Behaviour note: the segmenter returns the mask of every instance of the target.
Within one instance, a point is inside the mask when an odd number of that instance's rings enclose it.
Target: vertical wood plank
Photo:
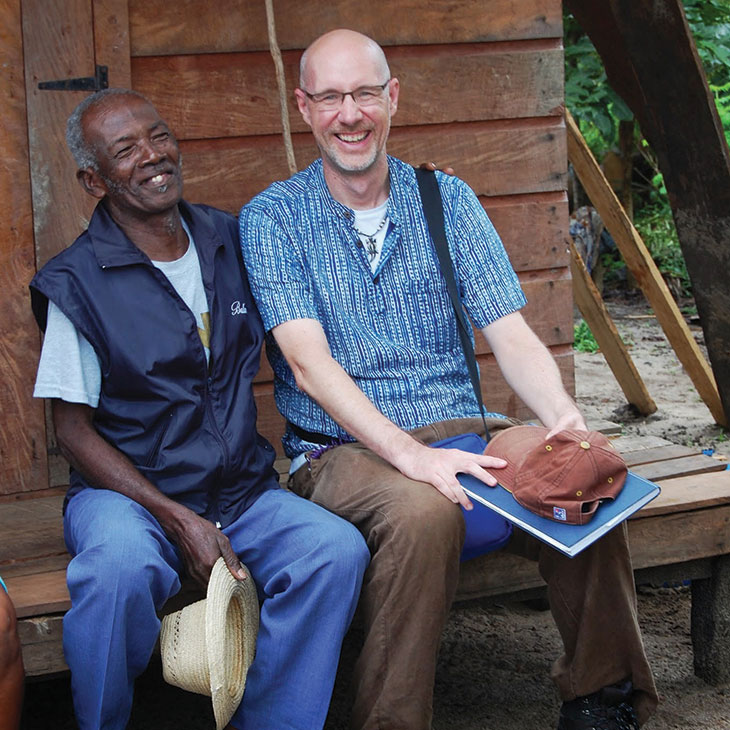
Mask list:
[[[65,142],[65,126],[68,116],[88,92],[38,90],[39,81],[93,76],[95,64],[93,39],[91,0],[66,0],[62,3],[43,0],[23,0],[23,29],[29,142],[37,265],[41,266],[52,256],[70,244],[85,227],[93,207],[92,199],[84,193],[75,180],[76,166],[67,150]]]
[[[109,87],[129,88],[131,84],[131,71],[128,0],[93,0],[93,24],[95,56],[97,65],[106,65],[109,69]]]
[[[0,96],[3,100],[3,120],[0,126],[0,150],[4,151],[0,174],[0,312],[0,411],[3,417],[3,425],[0,429],[0,494],[9,494],[47,486],[47,470],[45,448],[45,429],[42,403],[33,399],[31,394],[39,347],[39,335],[30,310],[27,285],[34,272],[34,253],[31,193],[27,139],[20,0],[0,0],[0,69]]]

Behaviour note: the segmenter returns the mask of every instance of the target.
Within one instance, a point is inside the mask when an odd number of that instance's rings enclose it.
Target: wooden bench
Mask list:
[[[628,521],[636,582],[657,584],[692,580],[692,633],[695,673],[707,682],[718,684],[730,681],[730,473],[723,462],[702,454],[698,449],[674,445],[657,437],[617,437],[614,442],[632,470],[660,484],[663,493]],[[27,676],[46,675],[66,670],[62,649],[62,615],[70,607],[64,572],[69,559],[63,543],[60,514],[63,498],[61,494],[6,503],[0,507],[0,574],[4,577],[17,610]],[[457,600],[531,598],[545,590],[534,562],[498,551],[462,564]],[[185,596],[175,597],[182,606]]]

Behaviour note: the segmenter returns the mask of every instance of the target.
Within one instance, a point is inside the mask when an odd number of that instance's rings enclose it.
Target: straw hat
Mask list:
[[[253,580],[244,566],[247,577],[244,581],[235,580],[221,556],[213,567],[207,590],[207,597],[163,618],[160,641],[164,680],[185,690],[213,697],[212,701],[217,730],[221,730],[227,725],[242,700],[248,668],[253,660],[259,620],[259,606]]]

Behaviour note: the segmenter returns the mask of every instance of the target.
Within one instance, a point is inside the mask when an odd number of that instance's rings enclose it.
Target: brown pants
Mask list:
[[[354,670],[355,696],[351,726],[357,730],[428,730],[431,722],[434,675],[441,634],[457,587],[460,555],[465,529],[461,510],[429,485],[410,480],[361,444],[354,443],[336,447],[293,474],[290,488],[355,524],[366,539],[372,556],[363,584],[360,606],[365,628],[364,645]],[[551,675],[565,701],[630,677],[636,691],[634,703],[642,723],[657,705],[657,695],[639,631],[632,569],[625,525],[615,529],[571,560],[518,529],[506,549],[538,561],[541,574],[547,584],[551,610],[564,643],[565,653],[555,662]],[[481,419],[463,419],[433,424],[411,432],[425,444],[470,431],[484,434]],[[489,419],[490,432],[515,422]]]

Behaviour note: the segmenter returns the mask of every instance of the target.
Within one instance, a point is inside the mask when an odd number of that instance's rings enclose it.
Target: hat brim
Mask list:
[[[259,619],[259,606],[253,579],[244,567],[247,577],[244,581],[235,580],[222,557],[218,559],[212,571],[206,598],[205,630],[212,702],[217,728],[221,730],[227,725],[240,703],[244,693],[248,669],[254,658]]]
[[[259,619],[259,606],[254,582],[245,566],[246,580],[235,580],[222,557],[214,564],[209,581],[206,598],[163,617],[160,638],[164,680],[182,689],[211,697],[217,730],[223,730],[237,709],[243,697],[248,669],[254,658]]]

